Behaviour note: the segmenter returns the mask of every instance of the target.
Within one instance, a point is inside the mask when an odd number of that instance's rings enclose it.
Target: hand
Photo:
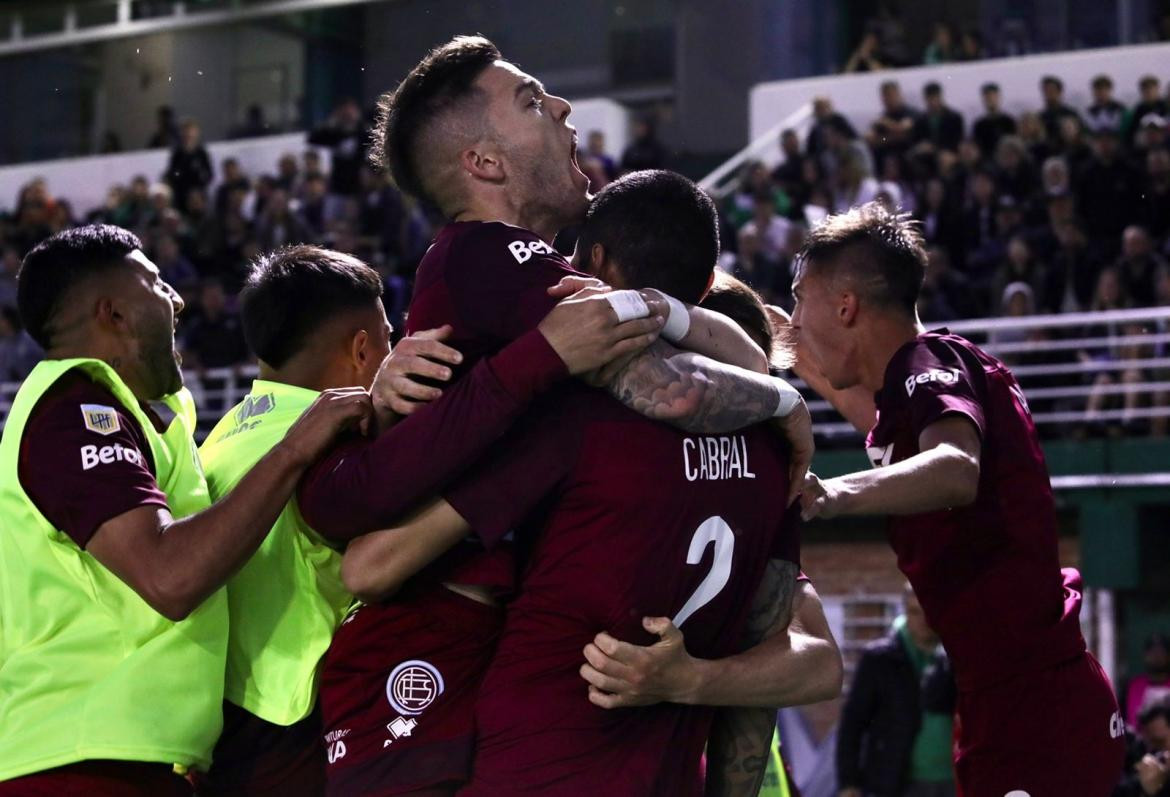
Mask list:
[[[339,433],[346,429],[356,428],[363,434],[368,434],[373,417],[373,407],[369,393],[360,387],[324,390],[288,431],[279,446],[290,454],[295,464],[301,467],[308,467],[324,453]]]
[[[566,298],[585,288],[591,287],[604,288],[609,288],[602,280],[593,277],[579,276],[566,276],[561,279],[557,285],[552,286],[547,289],[549,295],[559,299]]]
[[[1135,766],[1135,770],[1144,793],[1148,795],[1156,795],[1170,779],[1170,768],[1157,757],[1147,753]]]
[[[815,450],[811,414],[805,402],[801,400],[786,416],[773,420],[774,425],[779,428],[791,445],[791,459],[789,471],[790,478],[787,505],[791,506],[802,493]]]
[[[646,705],[662,702],[681,702],[693,689],[698,677],[694,659],[686,651],[682,633],[667,617],[643,618],[643,627],[661,639],[652,645],[643,646],[622,642],[602,631],[584,650],[586,661],[578,671],[589,684],[589,700],[596,705],[607,709]]]
[[[666,304],[658,300],[653,304],[646,302],[651,309],[651,317],[619,323],[617,314],[605,297],[609,287],[590,286],[576,292],[569,298],[562,301],[543,319],[538,328],[568,368],[570,374],[575,375],[593,371],[618,358],[641,351],[656,340],[661,331],[666,310]]]
[[[833,480],[822,481],[814,474],[810,472],[806,476],[800,496],[802,519],[807,521],[819,517],[825,519],[833,518],[843,511],[846,494]]]
[[[395,416],[409,416],[422,404],[435,400],[442,395],[441,389],[418,382],[413,377],[423,377],[445,382],[451,379],[452,371],[447,365],[458,365],[462,360],[462,353],[439,342],[448,339],[453,330],[449,324],[439,328],[422,331],[401,340],[381,364],[372,386],[373,405],[381,427],[389,426]]]

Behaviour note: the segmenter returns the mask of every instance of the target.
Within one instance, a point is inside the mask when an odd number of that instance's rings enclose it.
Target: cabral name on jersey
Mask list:
[[[930,382],[937,382],[945,384],[954,384],[958,382],[960,378],[960,372],[956,369],[945,370],[935,369],[931,369],[926,372],[908,377],[905,381],[905,386],[908,396],[912,396],[915,389],[918,384],[924,384]]]
[[[522,264],[528,260],[535,254],[555,254],[554,248],[542,241],[514,241],[507,245],[509,250],[518,263]]]
[[[89,470],[100,464],[108,464],[118,461],[125,461],[141,465],[143,461],[142,454],[134,448],[127,448],[116,443],[111,446],[103,446],[99,448],[95,445],[86,445],[81,447],[80,451],[83,470]]]
[[[683,440],[684,472],[687,481],[705,480],[744,479],[753,479],[757,476],[750,470],[746,440],[743,435],[713,437],[687,438]]]

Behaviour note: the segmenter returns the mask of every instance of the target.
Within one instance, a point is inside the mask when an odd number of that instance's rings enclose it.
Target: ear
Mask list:
[[[94,300],[92,319],[99,329],[118,335],[124,335],[129,331],[130,321],[127,307],[121,301],[109,296],[99,296]]]
[[[364,372],[372,355],[370,349],[370,337],[368,332],[364,329],[360,329],[354,333],[350,341],[350,356],[351,362],[357,372]]]
[[[506,177],[506,172],[501,158],[497,152],[487,149],[481,140],[475,147],[464,150],[461,154],[460,159],[462,168],[474,179],[490,182],[502,182]]]
[[[838,305],[837,315],[843,327],[851,327],[855,323],[859,308],[859,304],[857,295],[849,291],[841,293]]]

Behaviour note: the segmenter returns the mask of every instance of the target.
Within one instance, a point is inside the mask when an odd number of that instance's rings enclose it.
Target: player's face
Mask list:
[[[499,61],[484,71],[477,80],[477,86],[487,93],[489,100],[488,113],[491,127],[500,144],[500,154],[510,188],[523,216],[555,219],[562,227],[578,222],[587,210],[589,180],[577,163],[577,131],[566,122],[572,107],[564,99],[547,93],[539,82],[509,62]]]
[[[809,355],[813,365],[825,376],[834,389],[841,390],[857,385],[860,376],[853,364],[849,328],[841,318],[840,297],[830,290],[829,282],[814,271],[810,272],[807,264],[800,270],[792,289],[795,302],[790,323],[797,334],[800,348]]]
[[[130,306],[131,344],[135,368],[141,372],[138,377],[147,390],[149,398],[158,398],[175,392],[183,386],[183,378],[180,368],[181,359],[175,347],[175,329],[177,317],[184,307],[183,301],[177,292],[161,278],[157,266],[138,249],[126,256],[125,262],[130,269],[131,281],[125,296]]]

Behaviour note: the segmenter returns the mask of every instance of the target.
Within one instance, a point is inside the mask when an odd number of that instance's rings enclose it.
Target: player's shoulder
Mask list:
[[[547,261],[554,265],[568,268],[568,263],[553,247],[530,230],[498,221],[486,222],[455,222],[445,230],[450,238],[450,258],[455,259],[513,265],[527,264],[531,261]]]
[[[993,363],[992,359],[971,342],[944,329],[940,329],[920,334],[897,351],[887,367],[883,393],[900,393],[904,390],[907,395],[913,395],[918,385],[929,384],[945,387],[969,380],[986,365]]]
[[[30,427],[58,426],[64,424],[101,435],[113,434],[125,428],[137,429],[138,421],[108,387],[95,381],[81,369],[73,369],[61,375],[54,383],[38,400],[29,419]]]

